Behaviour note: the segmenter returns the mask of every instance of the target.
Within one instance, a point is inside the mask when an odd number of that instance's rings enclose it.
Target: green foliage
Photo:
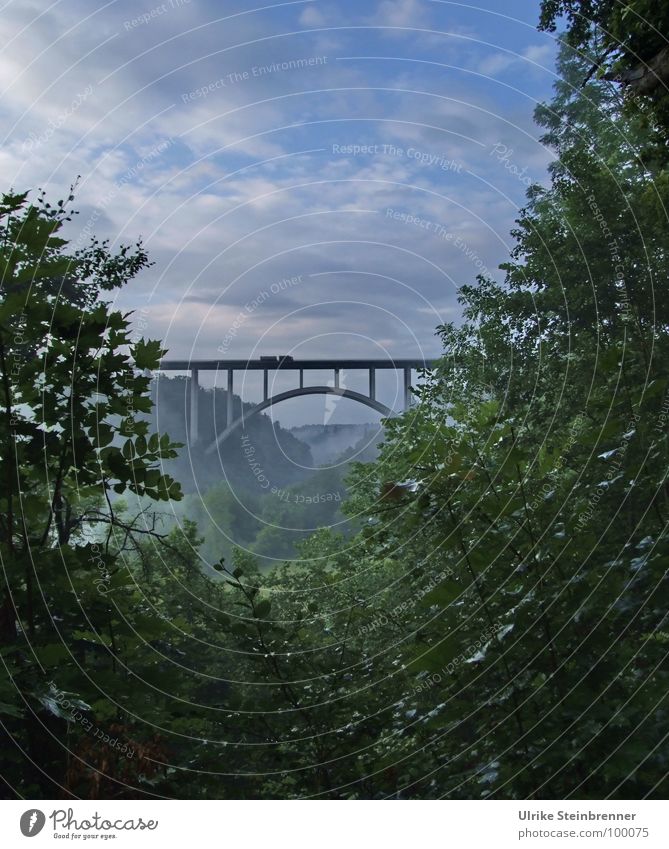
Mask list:
[[[2,287],[0,301],[0,424],[2,497],[0,501],[0,545],[4,584],[0,609],[0,642],[8,678],[2,685],[0,713],[7,717],[7,733],[39,765],[13,774],[15,790],[30,795],[33,782],[51,778],[60,786],[65,782],[65,734],[61,710],[54,709],[53,691],[66,692],[73,706],[99,704],[100,691],[120,686],[119,674],[127,658],[137,652],[147,636],[128,629],[127,612],[139,606],[139,597],[125,558],[146,526],[139,517],[123,522],[112,507],[115,494],[127,492],[159,501],[180,498],[179,485],[159,468],[163,460],[175,457],[177,446],[166,435],[150,434],[142,415],[150,411],[148,370],[156,368],[162,352],[159,342],[131,339],[129,318],[97,299],[100,292],[120,286],[148,264],[141,244],[112,253],[107,244],[94,241],[89,247],[70,254],[59,233],[69,215],[65,201],[52,208],[43,197],[31,205],[25,195],[5,194],[0,207],[0,263]],[[12,746],[10,760],[18,758],[20,750]]]
[[[669,97],[667,87],[669,76],[669,8],[666,3],[647,0],[542,0],[541,6],[540,29],[555,31],[563,17],[566,21],[568,43],[584,57],[589,57],[589,68],[580,80],[586,80],[596,72],[598,77],[623,83],[627,109],[632,113],[646,115],[648,126],[656,130],[656,143],[660,154],[666,163],[666,145],[669,128]]]

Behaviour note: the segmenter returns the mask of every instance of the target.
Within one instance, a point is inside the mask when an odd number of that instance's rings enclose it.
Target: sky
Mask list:
[[[509,233],[530,181],[544,182],[550,157],[531,118],[536,104],[550,98],[554,80],[555,35],[536,31],[540,4],[534,0],[481,0],[476,4],[426,0],[304,0],[270,3],[188,0],[126,2],[122,0],[5,0],[0,18],[0,167],[4,189],[45,189],[51,201],[64,196],[78,176],[75,206],[79,211],[66,233],[76,247],[87,243],[92,233],[117,245],[143,239],[154,265],[117,294],[117,307],[133,311],[144,336],[162,339],[172,358],[221,358],[287,354],[297,357],[435,357],[442,351],[435,327],[459,319],[458,286],[474,283],[478,274],[496,276],[512,245]],[[314,398],[275,408],[275,418],[288,425],[319,419],[325,401]],[[368,421],[375,417],[369,410],[344,400],[329,421]],[[379,381],[380,398],[391,404],[400,391],[391,371]],[[362,389],[362,376],[343,376],[343,385]],[[261,390],[251,381],[246,388],[249,401]],[[275,391],[288,388],[289,376],[276,382]]]

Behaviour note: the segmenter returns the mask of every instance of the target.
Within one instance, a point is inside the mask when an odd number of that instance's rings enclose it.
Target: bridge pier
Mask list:
[[[190,408],[189,431],[189,442],[190,446],[194,446],[198,443],[199,433],[199,375],[197,369],[191,369],[190,384]]]
[[[226,428],[230,426],[234,418],[233,405],[233,376],[234,372],[233,369],[228,369],[227,390]]]
[[[406,366],[403,370],[404,380],[404,410],[409,410],[412,404],[411,381],[411,368]]]
[[[370,367],[369,372],[369,396],[372,400],[376,400],[376,384],[375,369]]]
[[[150,423],[149,427],[150,433],[154,433],[158,431],[157,409],[157,387],[158,373],[150,370],[146,370],[143,376],[150,378],[149,391],[149,396],[152,404],[149,421]]]

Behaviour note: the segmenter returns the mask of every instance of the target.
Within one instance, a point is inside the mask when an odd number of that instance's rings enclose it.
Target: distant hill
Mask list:
[[[362,424],[330,424],[326,425],[310,424],[291,428],[289,432],[300,442],[310,447],[314,464],[318,466],[333,463],[340,459],[343,454],[350,456],[348,452],[355,447],[359,451],[364,449],[364,456],[350,458],[365,461],[370,461],[375,458],[377,452],[376,445],[383,440],[383,431],[380,424],[370,423]]]

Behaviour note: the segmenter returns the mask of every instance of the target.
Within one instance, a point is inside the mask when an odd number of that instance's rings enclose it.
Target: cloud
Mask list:
[[[297,347],[312,354],[363,354],[380,343],[396,353],[438,352],[433,328],[442,318],[458,316],[457,285],[473,282],[483,266],[492,272],[508,253],[509,232],[526,187],[491,152],[497,142],[513,151],[513,163],[538,178],[547,159],[531,124],[531,96],[522,89],[531,76],[523,73],[517,98],[499,83],[457,71],[478,50],[478,61],[499,62],[495,55],[512,56],[514,71],[550,60],[549,45],[529,45],[503,31],[497,36],[509,54],[456,38],[446,59],[442,43],[405,37],[394,59],[347,59],[387,53],[388,30],[345,28],[361,22],[386,27],[426,27],[470,32],[479,19],[439,19],[440,10],[417,0],[382,0],[370,20],[362,3],[308,4],[298,14],[303,31],[295,32],[296,6],[238,13],[229,1],[191,3],[127,28],[139,13],[128,0],[109,6],[76,0],[44,10],[28,1],[6,8],[0,26],[6,48],[0,61],[8,87],[0,111],[7,134],[0,152],[1,171],[17,189],[43,185],[55,199],[64,195],[76,174],[82,175],[76,203],[81,212],[68,231],[75,242],[91,223],[95,235],[128,242],[142,234],[155,265],[118,296],[124,309],[147,307],[148,335],[165,340],[172,356],[212,356],[241,313],[244,317],[227,353],[244,357],[258,344],[266,354]],[[333,23],[343,27],[327,40],[308,29]],[[327,63],[296,68],[295,59],[327,54]],[[93,91],[73,110],[73,98],[89,85]],[[255,77],[253,67],[276,64],[279,69]],[[271,292],[283,279],[301,278],[299,284]],[[349,145],[370,146],[372,153],[345,152]],[[426,62],[430,57],[455,66],[443,69]],[[46,141],[25,145],[53,127]],[[265,290],[272,295],[246,311]],[[387,215],[390,209],[405,215],[403,220]]]
[[[528,61],[541,65],[544,67],[548,66],[552,72],[556,49],[555,43],[551,42],[540,45],[530,45],[522,51],[522,57]]]
[[[423,27],[429,25],[429,9],[422,0],[382,0],[371,20],[375,25],[402,28]]]
[[[321,6],[309,5],[304,8],[301,13],[298,20],[301,25],[309,27],[320,27],[327,26],[330,18],[329,14],[325,12]]]
[[[518,69],[522,64],[522,71],[543,72],[549,71],[553,74],[553,62],[555,54],[555,44],[551,42],[540,45],[531,45],[523,49],[518,54],[511,51],[505,52],[498,52],[488,55],[476,63],[476,70],[483,74],[495,76],[511,68]]]

